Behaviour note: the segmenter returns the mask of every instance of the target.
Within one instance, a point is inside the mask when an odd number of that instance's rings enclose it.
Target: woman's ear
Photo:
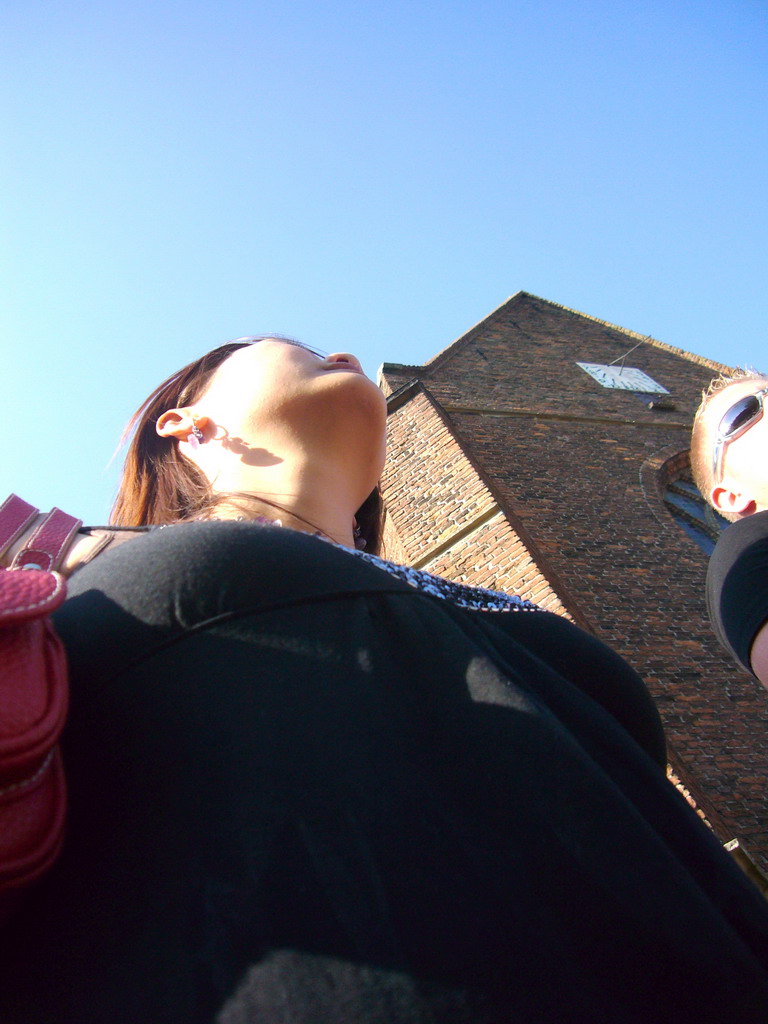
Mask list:
[[[210,417],[194,414],[190,408],[179,408],[166,411],[157,419],[156,426],[157,434],[164,437],[174,437],[185,442],[193,432],[195,427],[200,431],[205,432],[206,428],[210,423]]]
[[[180,439],[185,439],[190,432],[193,424],[192,416],[187,410],[181,409],[173,409],[165,412],[156,420],[156,432],[159,436],[166,437],[176,437]]]

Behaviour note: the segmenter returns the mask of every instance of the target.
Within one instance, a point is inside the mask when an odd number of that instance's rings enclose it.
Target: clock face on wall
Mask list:
[[[624,366],[595,364],[579,362],[576,364],[604,387],[638,392],[662,394],[669,394],[668,390],[660,385],[644,372],[636,368]]]

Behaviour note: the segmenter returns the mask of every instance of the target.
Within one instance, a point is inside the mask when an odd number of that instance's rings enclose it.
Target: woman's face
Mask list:
[[[348,353],[333,353],[324,357],[296,343],[275,339],[265,339],[238,349],[217,369],[205,392],[194,402],[194,411],[211,417],[229,436],[262,447],[270,447],[271,439],[290,437],[293,442],[311,449],[324,445],[350,454],[361,446],[371,449],[383,461],[386,401],[380,389],[364,374],[357,358]]]

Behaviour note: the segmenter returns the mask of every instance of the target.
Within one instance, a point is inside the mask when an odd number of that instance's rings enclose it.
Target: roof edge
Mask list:
[[[530,293],[520,290],[510,296],[479,321],[477,322],[460,336],[446,346],[424,363],[423,367],[431,367],[443,359],[454,346],[467,341],[476,333],[490,320],[513,301],[518,298],[524,296],[538,298]]]
[[[642,334],[614,323],[583,312],[523,290],[519,290],[508,298],[483,318],[421,365],[411,364],[383,363],[381,370],[388,366],[411,370],[434,368],[444,361],[455,347],[461,343],[466,343],[503,310],[516,300],[522,298],[529,298],[614,330],[638,342],[644,342],[656,348],[710,369],[717,373],[728,373],[734,370],[732,366],[701,356],[647,335]]]
[[[732,371],[734,367],[690,352],[686,350],[654,338],[650,335],[643,335],[632,330],[561,304],[527,292],[518,292],[513,298],[519,295],[525,295],[554,307],[559,308],[622,333],[638,341],[642,341],[660,349],[720,372]]]

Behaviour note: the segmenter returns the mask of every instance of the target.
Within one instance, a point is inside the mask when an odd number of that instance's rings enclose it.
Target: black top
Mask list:
[[[70,598],[55,618],[71,657],[72,707],[64,745],[71,797],[68,840],[60,860],[19,917],[0,963],[0,1019],[5,1024],[436,1024],[647,1024],[651,1022],[765,1024],[768,1005],[768,907],[665,777],[663,739],[656,710],[638,676],[610,650],[560,617],[485,599],[474,609],[353,553],[303,534],[245,523],[198,523],[158,530],[104,554],[72,577]]]
[[[768,620],[768,511],[755,514],[730,525],[720,537],[710,560],[707,579],[707,605],[713,627],[721,642],[746,671],[751,672],[750,655],[751,646],[762,625]]]

